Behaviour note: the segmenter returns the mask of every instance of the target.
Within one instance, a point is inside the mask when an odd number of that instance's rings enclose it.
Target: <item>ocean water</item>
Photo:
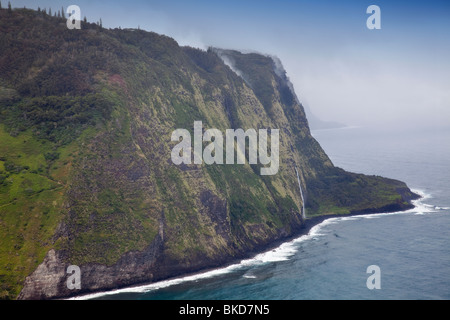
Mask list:
[[[312,133],[336,165],[349,171],[384,176],[405,181],[409,187],[422,195],[422,199],[415,202],[416,208],[405,212],[337,218],[329,219],[311,229],[310,233],[284,244],[277,248],[225,268],[148,285],[86,296],[82,299],[131,299],[135,300],[210,299],[236,300],[255,299],[281,300],[292,299],[450,299],[450,129],[428,130],[384,130],[352,127],[348,128],[316,131]],[[379,289],[370,290],[367,285],[368,278],[373,275],[367,272],[367,268],[373,265],[379,266]]]

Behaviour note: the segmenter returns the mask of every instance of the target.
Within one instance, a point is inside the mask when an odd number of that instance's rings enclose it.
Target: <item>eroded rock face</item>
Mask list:
[[[50,299],[77,295],[98,290],[107,290],[131,285],[144,282],[152,282],[155,272],[160,273],[155,265],[163,250],[163,230],[161,229],[155,240],[147,249],[142,252],[128,252],[115,264],[111,266],[107,266],[98,264],[88,264],[80,266],[80,273],[81,289],[69,289],[67,282],[71,274],[66,273],[70,264],[66,262],[63,252],[57,252],[53,249],[49,251],[43,262],[39,266],[26,280],[18,299],[32,300],[43,299]]]
[[[23,289],[18,298],[21,299],[47,299],[56,297],[63,292],[64,280],[66,274],[66,270],[64,265],[54,249],[51,249],[47,254],[44,260],[32,274],[26,278]]]

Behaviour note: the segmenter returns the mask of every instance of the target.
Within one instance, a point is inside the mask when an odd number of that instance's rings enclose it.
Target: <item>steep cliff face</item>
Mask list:
[[[258,54],[244,54],[229,50],[211,49],[206,52],[178,45],[170,38],[139,30],[105,30],[93,24],[84,24],[82,30],[68,30],[63,20],[28,10],[17,10],[11,13],[1,9],[0,34],[0,226],[2,241],[0,250],[0,293],[3,298],[47,299],[153,281],[226,263],[260,249],[275,241],[296,234],[304,224],[301,214],[302,203],[295,168],[298,168],[301,184],[306,194],[308,215],[365,212],[373,210],[397,210],[409,207],[408,199],[414,196],[404,183],[379,177],[371,177],[349,173],[335,167],[310,133],[306,116],[278,59]],[[171,141],[172,131],[185,128],[194,136],[194,121],[202,121],[203,130],[215,128],[225,133],[227,129],[279,129],[279,169],[275,175],[260,175],[261,164],[241,164],[174,164],[170,155],[176,143]],[[68,265],[78,265],[81,270],[81,290],[69,290],[66,285]]]

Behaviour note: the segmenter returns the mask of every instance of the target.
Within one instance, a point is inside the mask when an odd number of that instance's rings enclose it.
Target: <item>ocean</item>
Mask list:
[[[142,286],[89,295],[81,299],[180,300],[297,300],[324,299],[345,300],[350,299],[413,300],[450,299],[450,129],[404,130],[397,129],[387,130],[356,127],[313,131],[313,135],[320,143],[335,165],[349,171],[398,179],[407,183],[410,188],[423,196],[415,202],[416,207],[410,211],[326,219],[323,223],[313,227],[308,234],[283,244],[277,248],[225,268]],[[367,268],[377,266],[376,274]],[[379,287],[370,289],[370,283],[376,283]]]

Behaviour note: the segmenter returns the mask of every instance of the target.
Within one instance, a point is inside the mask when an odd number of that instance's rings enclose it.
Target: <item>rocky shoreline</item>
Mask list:
[[[224,262],[211,265],[197,270],[193,270],[183,273],[176,272],[175,274],[169,275],[166,277],[156,278],[151,282],[146,281],[129,285],[112,288],[109,290],[104,290],[85,292],[79,295],[74,295],[69,298],[81,299],[86,296],[98,293],[99,294],[113,290],[117,290],[136,287],[140,287],[163,281],[176,279],[181,277],[192,276],[204,273],[218,269],[226,268],[239,263],[243,260],[252,258],[257,255],[266,252],[268,252],[277,248],[284,243],[288,242],[309,234],[312,228],[329,219],[336,218],[376,214],[402,212],[415,208],[411,201],[419,199],[422,197],[414,193],[412,198],[406,199],[408,201],[408,205],[400,204],[393,204],[379,209],[373,208],[353,212],[349,214],[336,214],[316,216],[308,218],[304,221],[303,225],[299,228],[291,235],[275,240],[268,244],[259,246],[253,250],[235,257],[234,258]]]

